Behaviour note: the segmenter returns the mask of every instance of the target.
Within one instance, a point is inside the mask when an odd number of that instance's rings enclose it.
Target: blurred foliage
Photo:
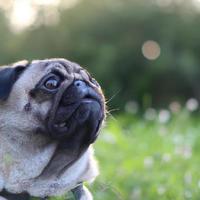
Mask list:
[[[199,118],[191,117],[191,113],[184,109],[178,113],[172,114],[170,120],[166,123],[162,123],[157,119],[150,121],[131,115],[120,115],[115,120],[111,119],[107,122],[107,126],[101,134],[99,139],[95,145],[97,157],[99,161],[101,174],[91,188],[95,200],[100,200],[104,199],[109,200],[155,200],[159,199],[166,200],[185,200],[189,199],[196,200],[200,199],[200,182],[199,161],[200,163],[199,152],[200,148],[199,143],[200,139],[199,130]]]
[[[200,28],[199,23],[200,11],[189,1],[184,0],[174,1],[170,4],[165,6],[160,6],[156,0],[103,0],[99,1],[89,0],[80,0],[75,6],[67,9],[59,7],[60,17],[59,23],[55,24],[46,24],[42,22],[45,14],[45,9],[41,8],[36,21],[41,23],[36,23],[28,29],[19,33],[15,33],[10,30],[7,19],[1,11],[0,23],[1,27],[0,32],[0,63],[5,64],[22,59],[40,59],[52,57],[64,57],[79,63],[88,69],[101,84],[105,92],[108,100],[114,95],[117,95],[111,102],[111,107],[121,108],[125,102],[134,99],[143,104],[148,98],[150,106],[160,106],[172,100],[184,100],[192,96],[200,99],[200,81],[199,77],[200,73]],[[161,46],[161,54],[159,58],[153,61],[147,60],[142,54],[141,50],[143,43],[148,40],[155,40]]]

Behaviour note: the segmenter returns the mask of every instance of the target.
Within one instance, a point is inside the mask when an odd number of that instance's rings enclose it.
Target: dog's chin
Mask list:
[[[58,140],[66,139],[72,137],[76,137],[76,134],[80,134],[80,132],[85,135],[80,136],[81,138],[86,137],[84,138],[88,140],[86,141],[91,143],[96,139],[97,135],[100,125],[102,122],[104,113],[103,112],[102,106],[100,102],[94,99],[88,98],[84,98],[76,102],[65,106],[61,105],[59,106],[55,116],[55,118],[51,123],[49,128],[51,129],[50,134],[53,139],[60,139]]]
[[[101,106],[97,101],[90,99],[84,99],[79,102],[65,107],[61,106],[58,110],[54,123],[53,122],[52,127],[55,131],[55,133],[53,136],[54,138],[69,137],[79,129],[85,127],[86,127],[90,130],[87,131],[91,131],[91,128],[96,130],[97,133],[99,125],[100,124],[103,117]]]

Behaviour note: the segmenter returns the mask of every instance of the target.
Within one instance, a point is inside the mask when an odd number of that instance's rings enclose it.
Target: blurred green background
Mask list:
[[[200,199],[200,172],[199,168],[200,160],[199,123],[200,75],[200,0],[102,0],[98,1],[92,0],[0,0],[0,61],[2,65],[25,59],[41,59],[53,57],[63,57],[76,62],[87,68],[100,83],[105,93],[108,104],[108,119],[99,139],[95,145],[97,158],[99,162],[101,174],[94,184],[89,186],[94,195],[94,199],[102,200],[131,199],[153,200],[158,199],[167,200]]]

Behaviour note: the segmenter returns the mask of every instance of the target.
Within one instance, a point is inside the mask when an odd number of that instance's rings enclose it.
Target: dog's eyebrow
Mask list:
[[[52,68],[51,71],[51,73],[54,73],[64,79],[65,76],[64,75],[60,69],[56,68]]]
[[[71,67],[68,65],[69,64],[63,61],[59,60],[60,61],[56,61],[63,66],[69,75],[70,73],[71,75],[71,70],[67,67]]]

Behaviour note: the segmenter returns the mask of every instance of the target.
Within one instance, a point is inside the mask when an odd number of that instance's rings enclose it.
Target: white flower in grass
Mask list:
[[[197,110],[199,106],[199,103],[196,99],[192,98],[190,99],[186,102],[186,108],[190,111],[192,112]]]
[[[130,101],[126,103],[125,106],[125,111],[128,113],[132,114],[136,114],[138,112],[139,108],[139,106],[137,102],[133,101]]]
[[[167,153],[165,153],[164,155],[163,153],[162,160],[163,162],[167,163],[171,161],[171,154]]]
[[[145,119],[150,121],[155,120],[157,115],[156,110],[152,108],[148,108],[145,112],[144,117]]]
[[[186,159],[188,159],[192,157],[192,150],[191,146],[185,146],[183,149],[183,157]]]
[[[144,161],[144,167],[147,168],[152,168],[154,164],[154,160],[153,157],[149,156],[145,158]]]
[[[157,192],[159,195],[163,195],[166,191],[166,187],[162,185],[160,185],[159,187],[158,185]]]
[[[175,145],[178,145],[183,143],[184,139],[182,134],[178,133],[177,133],[173,135],[172,140]]]
[[[187,199],[191,199],[192,197],[192,192],[188,190],[185,190],[184,193],[185,198]]]
[[[160,111],[158,117],[160,123],[166,123],[170,120],[171,116],[170,112],[167,110],[164,109]]]
[[[131,199],[133,200],[137,200],[141,199],[141,196],[142,192],[140,187],[135,187],[137,188],[134,188],[131,195]]]
[[[191,172],[186,172],[184,176],[184,182],[189,185],[190,184],[192,183],[192,176]]]
[[[181,108],[181,106],[179,102],[175,101],[171,103],[170,102],[169,109],[170,109],[172,113],[176,113],[180,112]]]
[[[175,152],[176,154],[181,156],[186,159],[187,159],[191,158],[192,154],[192,147],[188,145],[183,145],[185,146],[178,146],[175,148]]]

